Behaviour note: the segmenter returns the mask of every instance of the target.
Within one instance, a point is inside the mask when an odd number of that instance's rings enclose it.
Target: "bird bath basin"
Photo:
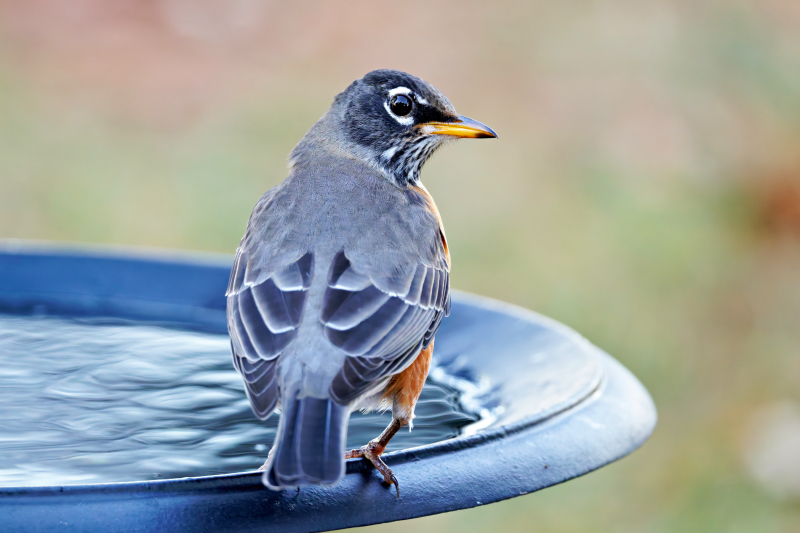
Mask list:
[[[656,424],[655,408],[646,390],[624,367],[569,328],[527,310],[463,293],[453,293],[452,313],[437,333],[434,368],[412,434],[399,435],[385,459],[402,483],[401,499],[382,483],[379,475],[362,460],[348,460],[346,476],[338,486],[274,492],[263,487],[257,468],[266,455],[271,428],[248,413],[245,400],[226,350],[225,292],[231,259],[214,256],[145,253],[105,249],[71,250],[9,242],[0,245],[0,358],[13,355],[2,367],[0,396],[19,384],[0,414],[0,513],[4,529],[16,531],[319,531],[404,519],[482,505],[535,491],[592,471],[633,451],[647,439]],[[351,424],[349,445],[376,435],[386,422],[377,415],[355,416]],[[20,362],[26,352],[20,346],[38,346],[27,367]],[[72,351],[51,347],[52,337],[72,343]],[[173,411],[174,417],[157,422],[163,411]],[[48,356],[68,355],[47,365]]]

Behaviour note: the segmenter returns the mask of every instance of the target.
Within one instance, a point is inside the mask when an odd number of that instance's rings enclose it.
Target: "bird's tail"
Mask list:
[[[349,407],[338,403],[330,399],[321,399],[308,397],[298,398],[295,393],[282,398],[282,410],[276,440],[263,479],[264,484],[271,489],[280,489],[309,484],[334,484],[342,478],[344,473],[344,456],[347,427],[350,414]]]

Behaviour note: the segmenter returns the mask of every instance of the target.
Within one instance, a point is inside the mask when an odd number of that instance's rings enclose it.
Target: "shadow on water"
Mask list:
[[[255,470],[264,462],[275,435],[278,417],[277,413],[262,423],[252,414],[239,377],[232,367],[228,337],[136,324],[108,324],[43,317],[0,316],[0,486],[28,486],[131,481],[230,473]],[[437,367],[425,387],[417,407],[413,432],[402,431],[392,440],[389,451],[431,443],[456,436],[470,426],[480,425],[479,416],[460,401],[461,392],[475,386],[462,376],[453,375]],[[378,435],[391,419],[389,413],[352,414],[347,446],[358,447]]]

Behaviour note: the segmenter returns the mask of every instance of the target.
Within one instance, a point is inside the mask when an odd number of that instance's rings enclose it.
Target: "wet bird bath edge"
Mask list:
[[[77,485],[0,487],[1,529],[12,531],[319,531],[386,522],[473,507],[525,494],[577,477],[622,457],[641,446],[655,428],[656,411],[648,392],[624,367],[569,328],[525,309],[463,293],[454,293],[451,317],[445,320],[437,336],[435,356],[439,364],[465,372],[491,386],[491,414],[457,437],[386,454],[385,459],[404,484],[399,502],[371,466],[361,460],[348,460],[346,478],[336,487],[306,487],[300,492],[266,490],[258,472],[147,481]],[[218,334],[226,333],[224,293],[230,269],[228,258],[190,254],[159,255],[152,252],[106,249],[72,249],[10,242],[0,243],[0,314],[21,316],[46,315],[75,318],[97,318]]]

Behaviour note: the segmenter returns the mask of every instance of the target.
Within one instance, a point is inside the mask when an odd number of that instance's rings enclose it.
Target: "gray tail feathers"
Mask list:
[[[330,399],[322,399],[307,397],[301,398],[293,397],[282,397],[282,410],[276,439],[263,480],[266,486],[273,489],[279,489],[309,484],[332,484],[338,482],[344,474],[344,456],[347,427],[350,414],[349,407],[338,403]]]

